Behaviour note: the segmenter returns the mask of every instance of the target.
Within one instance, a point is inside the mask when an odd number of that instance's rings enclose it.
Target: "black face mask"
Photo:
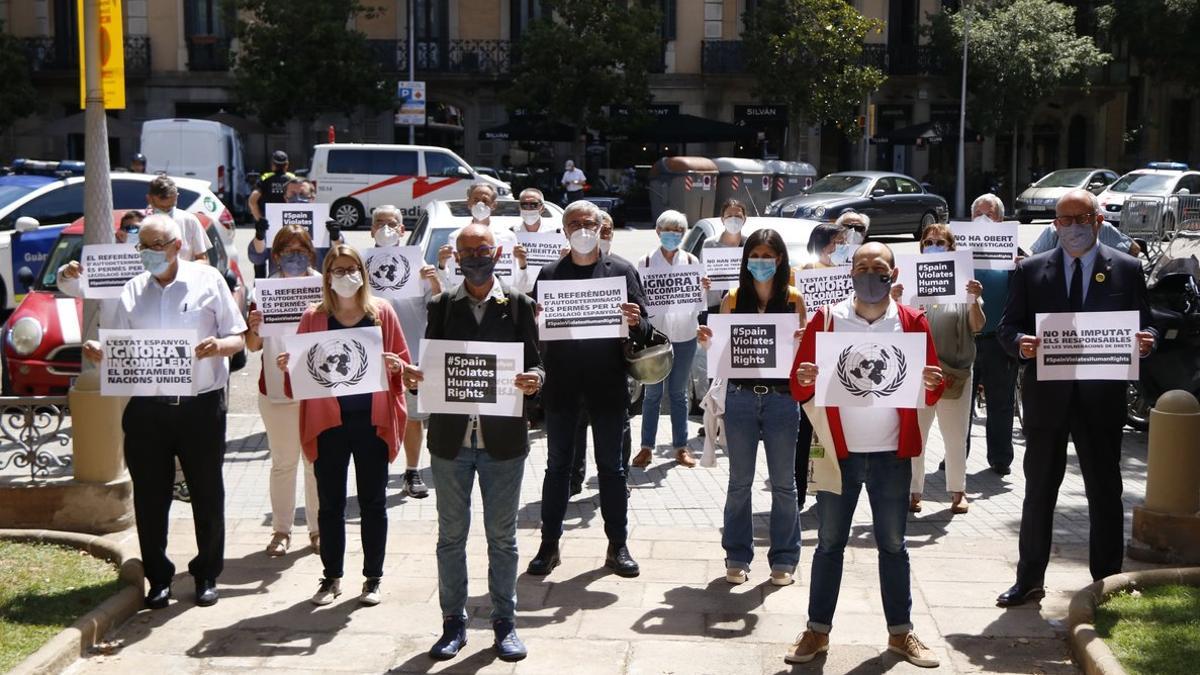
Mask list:
[[[484,257],[472,256],[461,260],[459,264],[462,274],[468,283],[474,286],[480,286],[486,283],[492,277],[496,263],[495,259],[491,257]]]

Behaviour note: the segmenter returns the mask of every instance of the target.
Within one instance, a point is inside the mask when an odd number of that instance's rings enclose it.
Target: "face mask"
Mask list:
[[[292,277],[302,276],[307,272],[309,265],[309,259],[307,255],[303,253],[296,252],[283,255],[280,259],[280,266],[285,276]]]
[[[1072,254],[1079,255],[1090,249],[1095,242],[1095,235],[1090,224],[1073,224],[1058,229],[1059,242],[1063,249]]]
[[[572,249],[576,252],[585,255],[592,253],[595,249],[599,240],[598,232],[587,228],[581,228],[570,235],[569,241]]]
[[[148,249],[140,252],[140,256],[144,267],[153,277],[160,277],[169,269],[169,263],[166,251],[156,251]]]
[[[477,202],[471,206],[471,216],[477,221],[482,221],[488,218],[491,214],[492,210],[490,206],[483,202]]]
[[[863,241],[863,235],[859,231],[852,229],[848,229],[846,233],[846,243],[849,245],[860,245]]]
[[[831,261],[836,265],[841,265],[849,262],[850,250],[850,244],[837,244],[830,256]]]
[[[487,282],[493,275],[496,262],[494,258],[490,257],[474,257],[465,258],[460,261],[459,265],[462,275],[468,283],[474,286],[481,286]]]
[[[399,245],[400,236],[396,228],[389,226],[383,226],[376,231],[374,238],[376,245],[380,247],[388,247]]]
[[[734,235],[739,234],[745,222],[744,218],[738,217],[728,217],[722,221],[727,232]]]
[[[599,241],[599,247],[602,252],[606,255],[610,253],[612,241],[603,239]]]
[[[344,298],[350,298],[354,296],[362,285],[362,278],[360,272],[354,272],[341,277],[332,277],[331,288],[340,296]]]
[[[531,226],[539,222],[541,215],[541,211],[536,209],[530,210],[522,209],[520,212],[523,223],[528,226]]]
[[[867,272],[853,276],[852,280],[857,298],[868,304],[876,304],[882,302],[888,297],[893,282],[890,274],[880,274]]]
[[[757,281],[762,282],[766,282],[772,279],[775,275],[778,265],[774,259],[766,258],[760,259],[749,259],[747,262],[747,267],[752,277]]]
[[[922,252],[928,254],[939,253],[943,253],[947,251],[947,249],[945,246],[935,245],[929,245],[924,248]]]
[[[678,249],[682,241],[683,237],[681,233],[669,231],[660,233],[659,237],[661,246],[666,250],[670,251],[674,251]]]
[[[293,195],[285,200],[289,203],[310,203],[313,199],[298,194],[297,195]]]
[[[133,225],[122,228],[125,233],[130,236],[136,237],[140,231],[140,225]]]

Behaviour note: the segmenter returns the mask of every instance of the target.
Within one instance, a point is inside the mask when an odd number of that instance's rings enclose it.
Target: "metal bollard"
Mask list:
[[[1127,551],[1131,558],[1151,562],[1179,564],[1200,564],[1200,402],[1188,391],[1174,390],[1161,395],[1151,411],[1145,506],[1134,507],[1132,534]]]

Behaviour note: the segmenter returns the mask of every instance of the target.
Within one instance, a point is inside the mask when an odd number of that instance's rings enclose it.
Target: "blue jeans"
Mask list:
[[[789,394],[772,391],[762,395],[730,383],[725,402],[726,436],[730,467],[722,540],[722,545],[726,553],[726,566],[749,570],[753,555],[753,518],[751,497],[759,439],[763,440],[772,495],[768,560],[773,571],[794,572],[800,558],[800,529],[795,479],[795,457],[800,408]]]
[[[890,634],[904,634],[912,629],[911,616],[910,566],[905,541],[912,459],[899,459],[894,452],[871,453],[853,453],[839,462],[842,480],[842,493],[817,492],[817,508],[819,521],[818,546],[813,557],[810,590],[808,629],[824,633],[830,633],[840,589],[844,555],[861,489],[865,484],[872,512],[872,529],[878,551],[878,563],[883,609]]]
[[[1013,461],[1014,399],[1019,367],[1018,362],[1005,352],[995,335],[976,336],[977,353],[974,366],[974,376],[972,384],[972,418],[974,417],[975,403],[978,385],[982,384],[986,400],[986,423],[987,459],[990,466],[1009,467]],[[967,451],[969,456],[971,438],[968,432]]]
[[[478,476],[483,506],[484,529],[487,541],[489,593],[492,605],[491,620],[512,620],[515,614],[518,553],[516,538],[517,515],[525,457],[496,461],[485,451],[463,447],[454,460],[431,455],[430,464],[434,481],[439,530],[436,550],[439,582],[439,598],[443,616],[467,619],[468,575],[465,548],[471,520],[471,496],[474,480]]]
[[[644,390],[642,409],[642,426],[641,447],[653,449],[656,445],[656,438],[661,400],[665,387],[669,395],[672,430],[672,447],[676,449],[683,448],[687,446],[688,392],[693,361],[698,341],[694,338],[683,342],[673,342],[673,365],[667,379],[661,383],[647,386]]]

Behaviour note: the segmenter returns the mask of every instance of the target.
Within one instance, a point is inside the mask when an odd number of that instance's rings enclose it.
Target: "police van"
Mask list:
[[[452,151],[443,147],[409,145],[337,143],[315,145],[307,178],[316,185],[316,201],[330,204],[330,216],[346,229],[369,225],[368,215],[375,207],[386,204],[394,205],[400,209],[405,220],[411,223],[420,216],[426,203],[436,200],[465,199],[467,186],[476,182],[485,182],[494,186],[501,197],[511,196],[511,187],[507,183],[479,173]]]

